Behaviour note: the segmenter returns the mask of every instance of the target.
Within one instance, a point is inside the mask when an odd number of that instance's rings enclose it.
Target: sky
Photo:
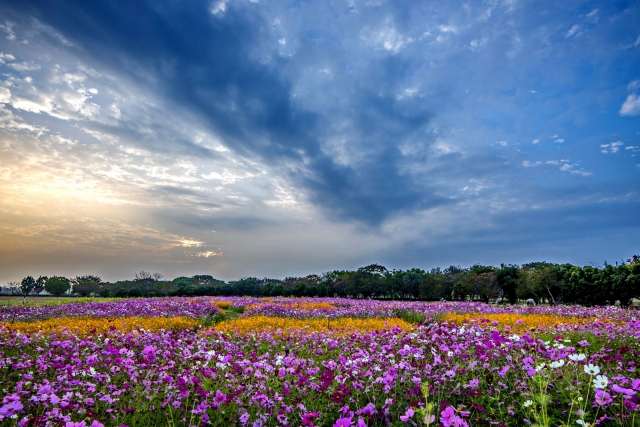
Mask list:
[[[378,264],[397,269],[547,261],[583,265],[620,262],[640,250],[640,1],[575,1],[491,0],[481,1],[334,0],[320,1],[260,0],[38,1],[6,1],[0,5],[0,282],[20,280],[23,276],[96,274],[107,280],[131,279],[138,270],[159,272],[169,278],[207,273],[225,281],[250,276],[280,278]]]

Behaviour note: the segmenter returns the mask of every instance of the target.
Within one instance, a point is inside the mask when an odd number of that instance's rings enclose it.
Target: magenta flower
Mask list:
[[[602,406],[608,404],[612,401],[612,399],[609,393],[605,392],[604,390],[598,389],[595,394],[596,402],[598,405]]]
[[[333,426],[334,427],[349,427],[353,425],[352,420],[352,418],[339,418],[335,423]]]
[[[448,406],[445,410],[441,412],[441,417],[440,419],[441,423],[447,427],[451,426],[454,418],[456,417],[454,408],[452,406]]]
[[[406,411],[405,415],[400,416],[401,421],[406,422],[411,418],[412,418],[415,412],[410,408]]]
[[[615,384],[612,386],[612,390],[615,392],[623,394],[626,396],[627,396],[631,397],[635,395],[635,391],[632,389],[624,388]]]
[[[249,421],[250,415],[248,412],[244,412],[240,417],[240,419],[239,419],[243,426],[244,425]],[[303,425],[305,425],[304,423]]]
[[[12,416],[17,412],[22,412],[23,409],[23,405],[18,401],[12,401],[0,407],[0,416],[10,417]]]

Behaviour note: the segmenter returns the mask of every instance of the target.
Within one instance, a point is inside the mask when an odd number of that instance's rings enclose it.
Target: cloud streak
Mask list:
[[[353,2],[341,9],[330,3],[302,4],[292,10],[286,2],[194,2],[180,5],[163,1],[128,4],[43,1],[34,6],[15,1],[3,4],[0,46],[0,161],[0,230],[27,258],[39,239],[60,250],[79,251],[106,245],[111,253],[145,254],[152,264],[170,260],[176,271],[197,265],[239,275],[246,260],[271,259],[284,275],[287,263],[268,253],[269,241],[278,252],[297,256],[301,266],[330,267],[330,261],[375,262],[371,257],[392,258],[385,248],[438,247],[438,243],[471,241],[490,232],[504,233],[498,220],[514,209],[541,227],[562,211],[551,208],[581,185],[588,189],[571,200],[581,200],[606,183],[624,212],[636,206],[622,199],[638,176],[636,153],[637,80],[640,70],[631,49],[614,49],[637,37],[633,24],[639,11],[584,3],[542,11],[530,4],[460,5],[422,7],[418,4]],[[325,251],[345,242],[362,255],[340,256],[306,248],[315,237]],[[443,233],[436,231],[447,216],[469,225]],[[567,225],[575,238],[586,231]],[[523,186],[535,191],[532,199],[522,193]],[[201,246],[183,246],[184,241],[202,242]],[[550,215],[536,217],[543,205]],[[504,221],[523,231],[523,224]]]

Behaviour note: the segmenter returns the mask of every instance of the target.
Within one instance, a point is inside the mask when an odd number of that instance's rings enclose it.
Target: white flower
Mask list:
[[[599,367],[592,364],[589,364],[584,366],[584,372],[588,374],[589,375],[596,375],[600,373],[600,369]]]
[[[519,335],[515,334],[508,338],[512,341],[517,342],[521,340],[519,339],[521,339]]]
[[[593,381],[594,385],[595,388],[602,389],[606,388],[608,384],[608,379],[607,377],[602,375],[598,375]]]
[[[539,372],[540,371],[547,365],[544,363],[540,363],[542,364],[538,364],[535,368],[535,370]]]
[[[584,360],[586,357],[586,355],[582,353],[578,354],[575,354],[569,355],[569,359],[576,362]]]
[[[526,408],[532,405],[533,405],[533,401],[531,400],[526,400],[523,404],[524,407]]]
[[[589,425],[591,424],[587,422],[582,420],[577,420],[576,423],[585,427],[591,426]]]
[[[562,367],[565,363],[563,359],[562,359],[555,361],[549,364],[551,365],[548,365],[552,368],[557,368]]]

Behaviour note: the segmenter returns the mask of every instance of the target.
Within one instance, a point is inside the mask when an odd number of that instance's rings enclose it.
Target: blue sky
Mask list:
[[[472,2],[358,1],[301,2],[260,0],[157,2],[3,2],[0,13],[0,280],[17,280],[27,274],[99,274],[110,280],[129,278],[138,269],[158,271],[169,277],[208,273],[225,280],[250,275],[282,277],[378,263],[394,268],[513,263],[541,260],[582,264],[618,261],[640,251],[640,2],[537,2],[521,0]]]

